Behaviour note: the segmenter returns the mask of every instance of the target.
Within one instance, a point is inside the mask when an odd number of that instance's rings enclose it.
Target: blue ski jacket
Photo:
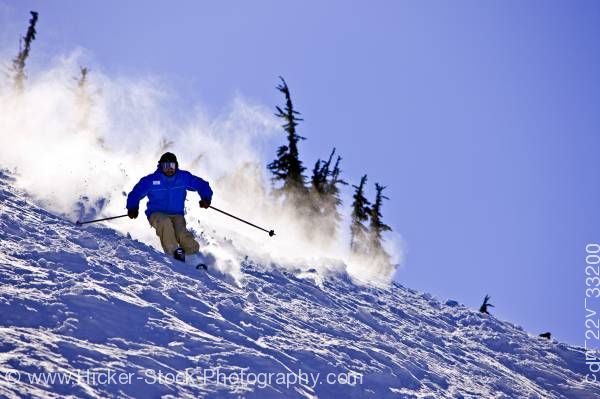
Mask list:
[[[195,191],[199,193],[202,200],[211,201],[213,193],[208,182],[194,175],[187,171],[177,169],[176,173],[170,177],[166,176],[158,167],[155,172],[142,178],[134,187],[127,197],[127,209],[135,209],[139,208],[139,203],[142,198],[148,195],[148,204],[145,212],[148,219],[153,212],[161,212],[169,214],[184,215],[184,203],[186,198],[187,190]]]

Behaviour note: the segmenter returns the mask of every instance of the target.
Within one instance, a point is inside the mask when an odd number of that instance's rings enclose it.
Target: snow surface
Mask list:
[[[313,270],[290,271],[256,264],[249,259],[243,261],[241,282],[215,270],[204,272],[170,260],[153,248],[100,225],[77,226],[38,207],[23,193],[13,187],[12,178],[4,173],[0,175],[0,397],[90,397],[191,398],[200,397],[297,398],[600,398],[600,385],[584,383],[586,368],[584,350],[529,334],[521,328],[467,308],[454,301],[444,302],[394,283],[387,288],[355,285],[347,274],[320,276]]]

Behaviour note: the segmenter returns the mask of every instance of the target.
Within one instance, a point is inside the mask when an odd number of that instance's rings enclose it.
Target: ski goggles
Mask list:
[[[162,170],[176,169],[177,165],[176,162],[162,162],[161,165]]]

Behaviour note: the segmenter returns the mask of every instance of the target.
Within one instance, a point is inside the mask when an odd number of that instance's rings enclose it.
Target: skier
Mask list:
[[[172,256],[176,259],[185,262],[186,255],[192,255],[199,252],[199,244],[195,239],[192,233],[187,230],[184,215],[184,203],[188,189],[189,190],[198,192],[201,198],[200,207],[205,209],[210,206],[213,193],[208,182],[184,170],[180,170],[176,156],[172,153],[166,152],[159,158],[157,170],[153,173],[144,177],[136,184],[127,197],[127,204],[128,216],[132,219],[137,218],[140,200],[148,195],[148,202],[145,213],[151,225],[155,230],[160,239],[164,252]]]

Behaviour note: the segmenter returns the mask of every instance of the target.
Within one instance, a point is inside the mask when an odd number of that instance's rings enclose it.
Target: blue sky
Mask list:
[[[43,64],[56,54],[80,47],[86,49],[92,65],[111,75],[155,75],[178,94],[178,111],[199,100],[216,114],[237,94],[271,107],[282,103],[276,88],[279,74],[287,79],[295,104],[305,119],[298,132],[308,138],[299,149],[308,168],[335,146],[343,157],[344,177],[355,185],[365,172],[371,186],[377,182],[388,186],[383,218],[406,240],[406,262],[395,278],[404,285],[477,308],[485,294],[491,294],[497,316],[523,326],[532,333],[551,331],[559,340],[584,345],[584,280],[585,244],[600,241],[598,171],[600,84],[600,3],[592,1],[473,1],[441,2],[427,1],[319,2],[285,3],[273,1],[237,2],[53,1],[0,1],[2,46],[13,43],[17,51],[18,36],[25,32],[30,9],[39,11],[38,40],[34,43],[30,67]],[[272,142],[272,155],[284,139],[283,135]]]

